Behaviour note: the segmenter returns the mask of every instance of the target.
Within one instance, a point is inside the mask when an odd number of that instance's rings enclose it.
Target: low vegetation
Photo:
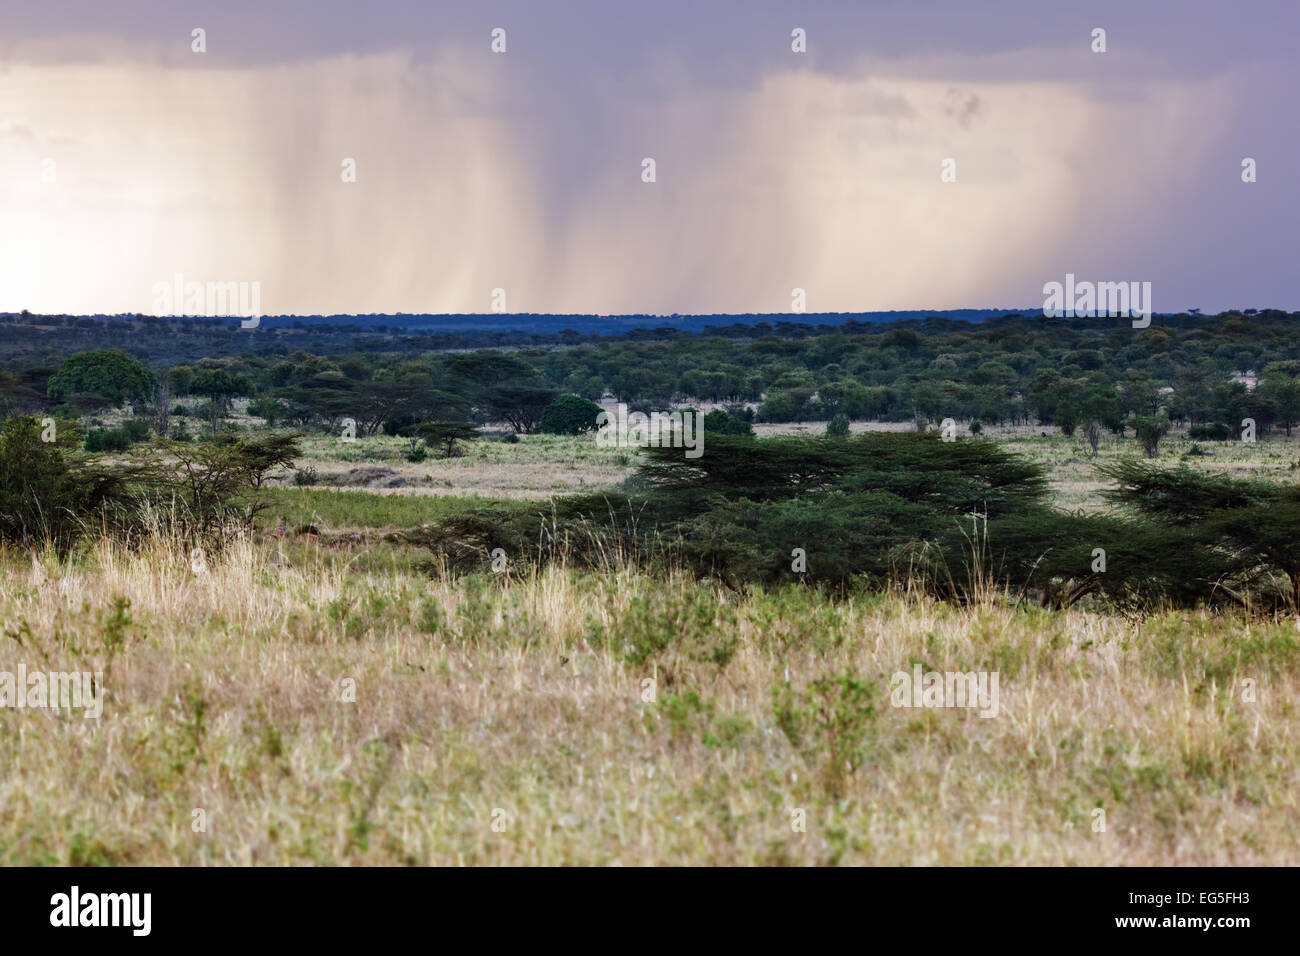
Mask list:
[[[1300,822],[1296,807],[1300,646],[1294,621],[1199,610],[1130,617],[989,603],[961,607],[901,593],[840,599],[796,585],[739,593],[686,575],[650,576],[629,567],[598,575],[565,568],[454,577],[391,566],[358,571],[354,554],[305,543],[284,553],[241,539],[196,575],[184,549],[163,540],[130,552],[103,542],[70,564],[8,552],[0,611],[7,653],[49,668],[103,670],[107,699],[100,721],[0,708],[0,860],[8,864],[1086,864],[1295,864]],[[928,669],[1001,671],[1000,715],[891,706],[889,676],[919,664]]]

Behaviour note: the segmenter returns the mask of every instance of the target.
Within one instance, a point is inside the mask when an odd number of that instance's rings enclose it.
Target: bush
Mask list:
[[[593,431],[597,426],[597,418],[602,412],[601,407],[595,403],[575,395],[562,395],[544,408],[536,430],[541,433],[551,434],[574,435]]]
[[[870,433],[842,439],[713,437],[701,459],[685,459],[680,449],[647,447],[639,473],[618,496],[599,494],[558,499],[546,511],[489,509],[435,521],[406,540],[439,551],[455,569],[479,567],[494,547],[543,562],[561,557],[573,564],[604,568],[626,561],[664,560],[737,588],[803,584],[830,588],[907,584],[958,602],[981,601],[998,594],[1035,595],[1046,606],[1067,607],[1089,595],[1128,607],[1235,603],[1300,604],[1300,489],[1156,466],[1131,458],[1099,469],[1117,484],[1105,496],[1126,514],[1065,514],[1049,507],[1043,468],[984,440],[941,441],[936,434]]]
[[[85,442],[85,450],[92,453],[119,452],[128,450],[133,442],[127,433],[120,429],[92,429],[87,432]]]
[[[703,423],[706,432],[717,434],[747,436],[753,436],[754,431],[751,423],[726,411],[720,410],[714,410],[704,416]]]
[[[232,528],[246,529],[263,505],[254,494],[274,467],[290,463],[299,452],[296,437],[275,434],[186,445],[161,439],[145,452],[113,464],[74,453],[78,438],[75,428],[60,429],[52,441],[44,441],[40,423],[29,417],[8,419],[0,432],[0,539],[32,545],[49,544],[65,555],[86,533],[106,533],[134,540],[155,526],[159,512],[164,512],[184,541],[219,546]]]
[[[131,501],[130,482],[137,472],[127,468],[107,469],[73,455],[79,436],[74,428],[57,429],[55,441],[44,441],[42,425],[34,418],[25,416],[7,419],[0,430],[0,539],[31,545],[50,544],[63,554],[72,546],[99,511],[112,521]]]
[[[1160,443],[1170,430],[1170,423],[1167,417],[1161,416],[1140,416],[1135,419],[1134,426],[1136,436],[1146,455],[1152,458],[1158,457]]]
[[[858,769],[866,760],[871,742],[870,736],[875,716],[875,685],[848,673],[816,679],[800,693],[796,693],[788,682],[773,685],[773,714],[776,722],[791,744],[813,771],[820,771],[830,794],[837,799],[843,796],[847,777]]]
[[[837,413],[828,422],[825,434],[827,438],[847,438],[850,434],[850,422],[847,416],[842,413]]]
[[[246,410],[248,415],[255,417],[262,418],[269,426],[273,426],[285,416],[286,408],[280,401],[271,397],[262,397],[251,400],[248,404]]]
[[[1189,439],[1196,440],[1227,441],[1234,437],[1233,431],[1228,424],[1216,422],[1190,426],[1188,432]]]
[[[86,452],[122,452],[128,450],[134,444],[147,440],[151,434],[149,426],[145,419],[127,419],[119,428],[107,429],[102,428],[92,429],[86,434],[85,447]]]

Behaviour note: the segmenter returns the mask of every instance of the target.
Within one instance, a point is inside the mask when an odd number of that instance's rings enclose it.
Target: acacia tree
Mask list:
[[[432,444],[442,445],[444,457],[453,457],[455,453],[455,442],[460,441],[469,441],[480,437],[480,429],[470,421],[432,421],[415,426],[414,433]],[[416,450],[414,441],[411,450]]]
[[[164,501],[171,500],[180,506],[177,516],[184,530],[193,536],[219,541],[231,527],[250,528],[254,518],[267,505],[250,493],[261,487],[271,469],[290,466],[301,453],[298,435],[261,434],[250,437],[221,436],[213,441],[190,444],[165,440],[157,441],[149,453],[155,468],[150,494]]]
[[[517,433],[531,434],[540,420],[543,412],[557,397],[557,390],[546,386],[527,384],[503,384],[493,386],[484,393],[482,405],[488,414],[511,425]]]
[[[224,417],[234,396],[247,395],[250,389],[247,378],[241,374],[233,374],[223,369],[206,369],[196,374],[190,387],[191,393],[210,398],[211,427],[213,435],[217,435],[220,418]]]

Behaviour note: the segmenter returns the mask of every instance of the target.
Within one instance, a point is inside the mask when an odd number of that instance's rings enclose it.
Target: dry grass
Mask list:
[[[632,474],[638,462],[635,450],[598,447],[593,436],[526,435],[511,445],[488,437],[458,445],[459,456],[445,459],[435,451],[423,462],[411,463],[403,457],[410,447],[408,440],[380,435],[363,437],[354,442],[344,442],[334,436],[312,436],[305,441],[304,456],[297,466],[315,468],[321,484],[362,488],[384,494],[415,494],[449,496],[485,496],[500,499],[543,500],[554,494],[581,493],[614,486]]]
[[[101,720],[0,708],[0,863],[164,864],[756,864],[1297,864],[1300,860],[1297,700],[1300,689],[1300,633],[1294,620],[1263,622],[1179,612],[1145,619],[1018,610],[994,604],[964,610],[900,594],[829,600],[799,588],[745,597],[621,569],[597,576],[556,569],[522,578],[427,579],[402,569],[358,571],[349,554],[309,552],[280,567],[255,543],[241,541],[200,576],[166,544],[135,556],[104,546],[70,567],[4,555],[0,667],[105,670],[107,697]],[[878,685],[875,716],[860,715],[868,749],[836,795],[816,752],[796,751],[773,718],[773,687],[847,672]],[[888,676],[919,661],[936,670],[996,669],[1001,681],[1001,714],[986,720],[967,710],[891,708]],[[726,663],[696,660],[700,647],[735,641]],[[110,625],[114,598],[128,598],[130,623]],[[1093,832],[1093,808],[1105,809],[1107,831]],[[793,809],[806,810],[806,833],[792,830]],[[207,812],[207,832],[192,830],[195,808]],[[1256,702],[1242,699],[1247,678],[1257,681]],[[654,702],[642,700],[646,678],[656,680]],[[356,701],[343,701],[346,679],[355,681]]]

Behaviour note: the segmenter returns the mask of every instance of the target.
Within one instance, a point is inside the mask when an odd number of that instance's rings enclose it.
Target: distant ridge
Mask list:
[[[1031,315],[1041,313],[1041,307],[1013,309],[900,310],[896,311],[846,312],[671,314],[624,314],[620,315],[532,313],[269,315],[260,316],[259,328],[290,328],[308,326],[354,326],[365,329],[384,328],[391,330],[446,332],[474,330],[554,335],[569,331],[585,335],[619,335],[639,330],[671,329],[696,333],[712,328],[734,328],[738,326],[836,326],[850,324],[878,324],[932,318],[975,323],[1006,315]],[[135,318],[137,314],[100,315],[82,316],[93,319],[124,320]],[[233,324],[239,320],[233,317],[224,320]]]

